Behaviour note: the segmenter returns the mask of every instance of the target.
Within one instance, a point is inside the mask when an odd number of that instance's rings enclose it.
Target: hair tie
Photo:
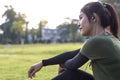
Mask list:
[[[103,8],[106,8],[106,3],[100,2],[99,0],[99,2]]]
[[[110,17],[111,15],[111,14],[107,8],[107,3],[105,3],[99,2],[103,8],[105,12],[106,11],[107,12]]]

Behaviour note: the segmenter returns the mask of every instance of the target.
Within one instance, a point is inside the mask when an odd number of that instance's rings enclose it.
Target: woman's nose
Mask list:
[[[80,22],[78,21],[77,25],[80,26]]]

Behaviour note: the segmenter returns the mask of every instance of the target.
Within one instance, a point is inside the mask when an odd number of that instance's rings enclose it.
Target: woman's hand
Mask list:
[[[39,71],[40,71],[40,70],[43,66],[42,61],[38,63],[32,65],[28,71],[28,78],[31,78],[32,80],[32,77],[35,77],[35,73]]]

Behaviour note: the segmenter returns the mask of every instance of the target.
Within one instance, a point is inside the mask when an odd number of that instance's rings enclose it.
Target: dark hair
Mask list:
[[[87,4],[80,10],[87,15],[89,22],[90,20],[93,16],[93,13],[95,13],[99,16],[101,23],[101,25],[104,27],[102,28],[107,28],[105,27],[110,26],[110,30],[113,35],[118,38],[118,21],[117,14],[114,8],[111,4],[98,2],[91,2]]]

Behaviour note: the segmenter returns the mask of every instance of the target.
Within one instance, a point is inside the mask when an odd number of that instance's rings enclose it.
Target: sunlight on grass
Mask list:
[[[22,45],[12,45],[8,48],[7,49],[4,45],[0,45],[0,80],[30,80],[27,77],[27,71],[31,65],[35,63],[40,61],[40,60],[52,57],[59,54],[63,52],[77,49],[81,47],[81,44],[80,43],[72,44],[74,43],[70,43],[68,44],[48,44],[50,45],[44,44],[33,44],[21,46]],[[41,71],[37,73],[35,78],[32,80],[49,80],[55,76],[57,75],[57,73],[58,65],[56,65],[52,66],[44,67]],[[87,71],[91,73],[91,71],[89,67],[88,67],[86,71]],[[87,63],[84,68],[84,65],[81,69],[85,70],[86,68]]]

